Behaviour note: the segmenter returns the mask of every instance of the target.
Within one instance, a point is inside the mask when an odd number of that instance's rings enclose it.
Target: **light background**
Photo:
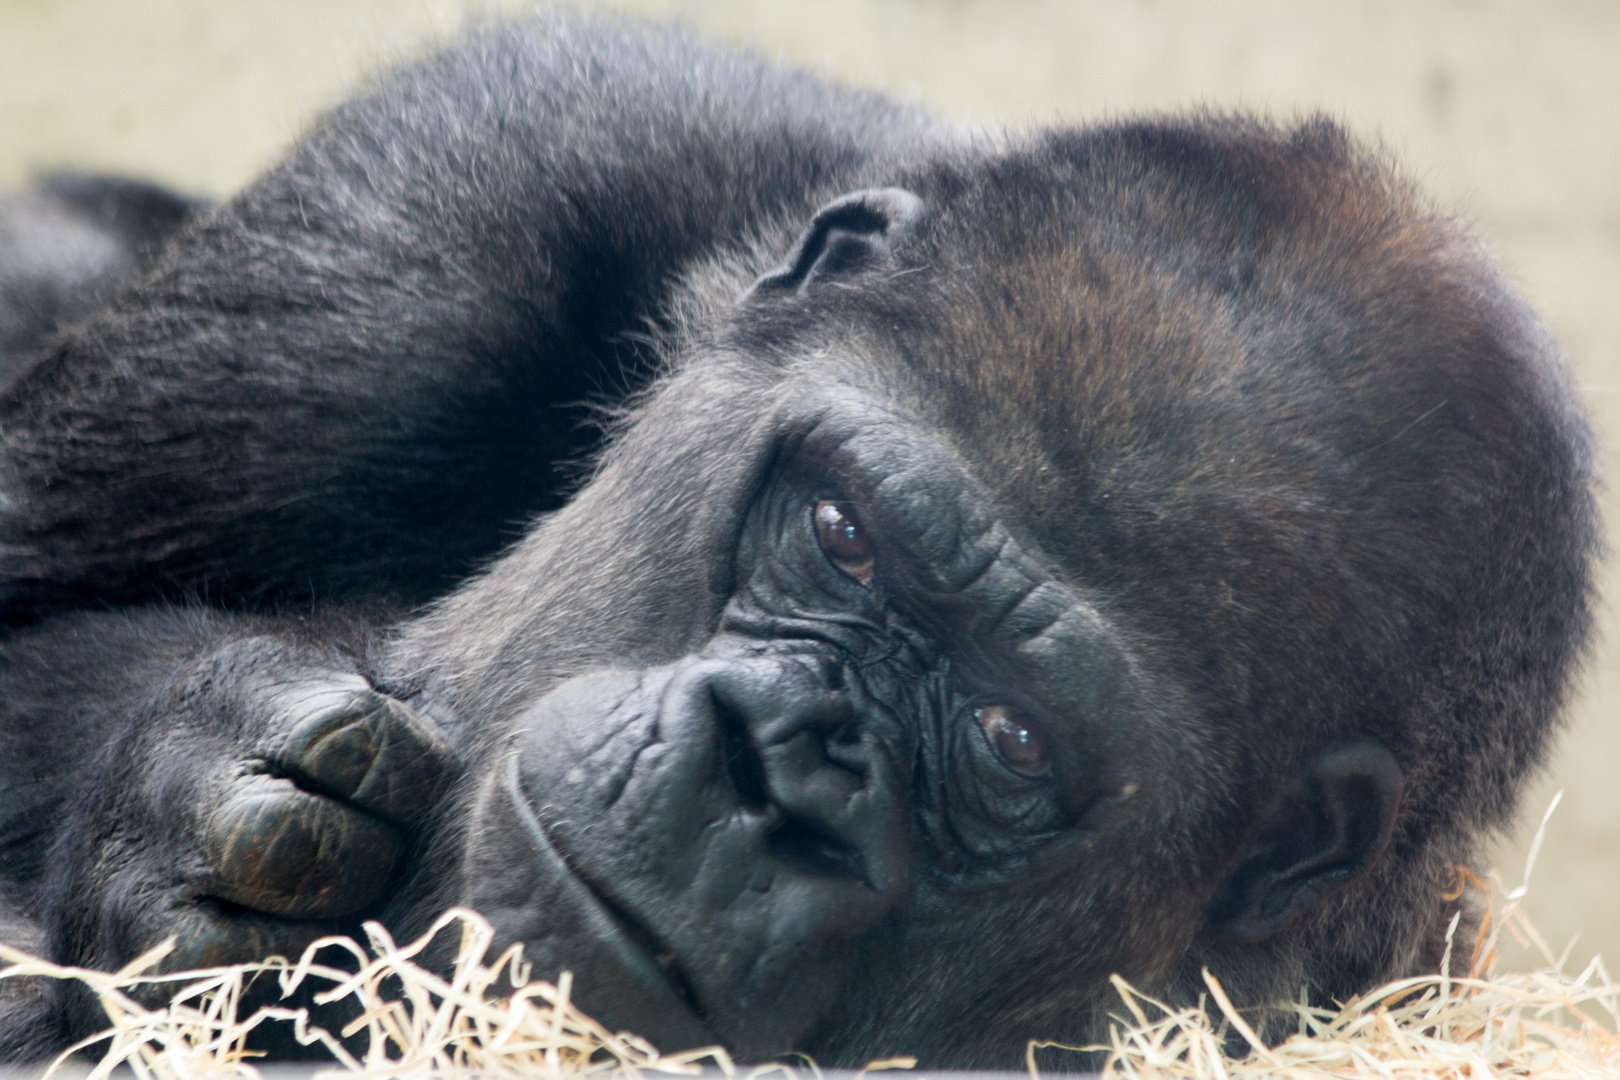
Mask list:
[[[636,0],[632,8],[682,18],[714,36],[928,104],[975,123],[1020,125],[1198,105],[1239,106],[1284,115],[1322,108],[1396,150],[1438,199],[1471,218],[1566,345],[1602,444],[1604,470],[1615,484],[1620,434],[1620,4],[1607,0],[1537,0],[1533,3],[1232,0],[765,0]],[[0,186],[14,186],[36,168],[69,165],[142,173],[204,194],[227,195],[271,162],[315,114],[381,66],[416,53],[490,7],[449,0],[277,0],[0,0]],[[1532,883],[1529,911],[1559,948],[1579,933],[1572,955],[1620,961],[1620,584],[1612,560],[1603,573],[1602,634],[1553,769],[1527,800],[1524,827],[1495,853],[1510,884],[1519,881],[1528,834],[1554,791],[1565,790]],[[1620,515],[1613,491],[1605,495],[1612,536]]]

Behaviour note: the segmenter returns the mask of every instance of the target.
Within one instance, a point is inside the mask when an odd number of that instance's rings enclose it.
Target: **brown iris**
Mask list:
[[[1023,723],[1015,711],[1005,706],[993,705],[975,709],[975,716],[990,744],[1012,771],[1031,778],[1049,776],[1052,772],[1045,735],[1036,727]]]
[[[840,570],[864,586],[870,586],[875,568],[875,552],[870,536],[858,520],[850,503],[830,500],[820,500],[813,507],[813,521],[817,541],[831,562]]]

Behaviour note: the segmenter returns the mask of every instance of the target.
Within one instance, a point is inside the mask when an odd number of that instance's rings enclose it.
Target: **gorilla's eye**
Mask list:
[[[1045,735],[1036,727],[1023,723],[1017,713],[1005,706],[993,705],[976,709],[974,715],[990,744],[1012,771],[1031,778],[1050,776],[1052,771]]]
[[[875,569],[875,555],[871,538],[856,517],[851,503],[821,499],[813,507],[813,521],[817,541],[831,562],[839,569],[864,586],[870,586]]]

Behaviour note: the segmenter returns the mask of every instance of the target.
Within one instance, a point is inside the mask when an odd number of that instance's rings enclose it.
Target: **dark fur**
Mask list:
[[[1207,965],[1240,1003],[1343,998],[1381,979],[1433,967],[1450,914],[1441,877],[1511,816],[1522,781],[1542,759],[1587,630],[1595,529],[1589,441],[1553,345],[1464,231],[1427,207],[1391,165],[1321,118],[1282,128],[1246,118],[1194,115],[972,142],[924,115],[655,31],[566,20],[489,28],[336,111],[267,178],[187,230],[153,276],[41,358],[0,400],[0,576],[14,623],[81,605],[201,597],[237,612],[161,608],[47,618],[5,645],[1,841],[13,904],[59,959],[113,966],[176,925],[222,955],[285,946],[372,914],[409,933],[450,902],[474,902],[539,958],[538,975],[573,966],[585,1005],[671,1045],[718,1036],[751,1057],[804,1048],[829,1065],[911,1052],[934,1064],[1015,1066],[1027,1038],[1097,1039],[1117,972],[1170,1001],[1196,1001]],[[351,800],[407,837],[386,894],[309,924],[212,905],[207,818],[241,761],[305,775],[283,749],[283,689],[354,672],[399,701],[441,728],[443,796],[427,821]],[[755,783],[815,851],[765,858],[774,881],[826,887],[830,907],[795,907],[786,886],[712,909],[667,888],[697,809],[650,815],[635,800],[703,773],[678,741],[619,746],[647,722],[670,730],[706,709],[744,748],[728,794],[742,813]],[[959,733],[973,701],[1015,701],[1058,745],[1059,794],[1016,791]],[[805,500],[851,499],[879,541],[878,581],[864,591],[806,548]],[[855,726],[825,735],[815,775],[862,776],[867,811],[793,792],[804,759],[778,759],[771,726],[852,707]],[[46,994],[15,1005],[3,1045],[29,1058],[96,1021],[88,1008]],[[634,978],[576,872],[653,943],[675,954],[671,987]],[[573,492],[559,463],[584,448],[579,402],[631,397],[588,482]],[[999,822],[1024,799],[1065,826],[1036,836]],[[803,234],[818,205],[861,188],[901,188],[920,199],[860,195]],[[433,599],[412,618],[331,609]],[[359,818],[320,805],[336,836]],[[594,777],[625,769],[611,800]]]

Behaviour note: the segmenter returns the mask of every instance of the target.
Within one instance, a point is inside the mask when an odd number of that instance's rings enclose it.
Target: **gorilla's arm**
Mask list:
[[[12,618],[50,608],[185,592],[250,603],[255,597],[365,592],[417,600],[440,592],[562,494],[558,465],[588,444],[580,402],[617,396],[646,378],[649,358],[635,343],[659,327],[673,275],[695,260],[749,246],[774,221],[803,219],[826,195],[858,186],[875,159],[891,160],[934,122],[874,96],[847,92],[664,32],[563,20],[493,27],[335,111],[268,177],[188,230],[151,278],[57,348],[0,398],[0,604]]]

